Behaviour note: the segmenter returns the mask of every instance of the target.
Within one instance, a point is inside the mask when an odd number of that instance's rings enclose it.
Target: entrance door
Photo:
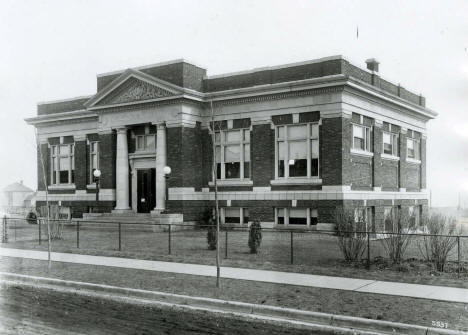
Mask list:
[[[155,208],[155,169],[137,169],[137,213],[148,213]]]

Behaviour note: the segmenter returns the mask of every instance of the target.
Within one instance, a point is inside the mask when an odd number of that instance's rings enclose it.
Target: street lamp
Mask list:
[[[93,175],[95,179],[96,187],[96,202],[100,201],[99,200],[99,184],[101,173],[102,172],[98,169],[96,169],[93,171]],[[96,205],[97,207],[97,202]]]
[[[165,196],[166,202],[169,200],[168,193],[168,182],[169,176],[171,172],[171,168],[169,166],[165,166],[163,169],[164,177],[166,181],[166,198]],[[167,203],[166,205],[166,212],[167,210]]]

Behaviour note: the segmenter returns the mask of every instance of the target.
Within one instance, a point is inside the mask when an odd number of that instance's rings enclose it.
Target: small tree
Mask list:
[[[207,234],[208,249],[211,250],[216,250],[217,248],[217,229],[216,225],[215,220],[211,215],[208,221]]]
[[[404,259],[404,255],[413,237],[409,233],[413,232],[416,227],[414,218],[405,213],[400,210],[393,211],[390,215],[385,218],[385,225],[388,230],[391,226],[392,231],[387,232],[380,241],[384,248],[388,257],[392,262],[394,264],[398,264]]]
[[[56,205],[49,205],[49,224],[47,225],[48,233],[50,233],[50,239],[54,240],[57,239],[62,239],[64,222],[60,217],[60,206]],[[43,218],[47,213],[47,207],[42,205],[38,210]]]
[[[250,226],[249,231],[249,236],[248,245],[250,249],[250,253],[252,254],[256,254],[258,253],[258,249],[260,246],[262,238],[261,227],[259,220],[255,220]]]
[[[423,223],[429,235],[423,235],[422,240],[418,243],[418,247],[425,260],[431,262],[437,270],[443,272],[446,264],[449,253],[452,251],[457,243],[457,235],[460,233],[457,229],[456,220],[452,217],[447,217],[440,214],[433,214],[423,218]]]
[[[365,250],[366,244],[366,220],[359,212],[355,213],[351,210],[345,210],[342,208],[338,208],[335,213],[336,220],[337,238],[338,246],[346,261],[355,261],[361,258]]]

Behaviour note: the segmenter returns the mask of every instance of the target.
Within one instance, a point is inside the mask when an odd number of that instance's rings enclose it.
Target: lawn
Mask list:
[[[261,246],[258,254],[250,254],[248,246],[248,230],[229,230],[220,232],[220,250],[223,266],[232,266],[349,277],[463,287],[468,288],[466,279],[468,275],[466,263],[462,263],[463,268],[459,279],[456,271],[458,266],[456,262],[450,262],[446,273],[435,272],[429,265],[422,262],[417,239],[413,240],[406,253],[407,261],[399,265],[391,265],[385,259],[386,253],[380,240],[370,241],[371,268],[367,271],[365,262],[345,263],[334,235],[326,234],[293,232],[292,236],[293,246],[291,255],[291,233],[286,231],[264,231]],[[64,226],[62,239],[52,241],[52,251],[158,260],[204,264],[215,264],[215,251],[208,250],[206,231],[193,229],[172,231],[170,235],[171,240],[169,253],[169,232],[160,230],[154,232],[151,226],[136,226],[132,224],[121,225],[121,239],[119,251],[119,233],[118,226],[112,227],[108,226],[99,228],[96,224],[81,224],[79,232],[79,248],[77,248],[77,226]],[[0,245],[4,247],[41,250],[47,250],[46,231],[42,230],[42,244],[38,243],[38,226],[18,221],[16,225],[9,224],[9,241]],[[468,238],[461,239],[461,260],[468,260]],[[449,257],[453,261],[457,260],[457,251],[456,246]]]

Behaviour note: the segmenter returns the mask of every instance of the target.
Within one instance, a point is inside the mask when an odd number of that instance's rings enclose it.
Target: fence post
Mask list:
[[[77,248],[79,248],[79,239],[80,225],[80,221],[77,221],[77,229],[76,234],[77,238],[76,242],[77,244]]]
[[[293,243],[293,232],[291,229],[290,234],[290,263],[293,264],[294,260]]]
[[[169,223],[168,228],[168,254],[171,255],[171,226]]]
[[[121,251],[121,224],[119,221],[118,226],[118,236],[119,242],[118,240],[119,244],[119,251]]]
[[[39,241],[39,245],[41,245],[41,221],[39,218],[37,221],[38,225]]]
[[[458,261],[458,271],[457,271],[458,273],[458,277],[459,279],[461,270],[460,265],[460,236],[457,236],[457,245]]]
[[[369,271],[370,267],[370,234],[371,233],[367,232],[367,268]]]
[[[228,231],[226,228],[225,235],[225,259],[229,258],[228,257]]]

